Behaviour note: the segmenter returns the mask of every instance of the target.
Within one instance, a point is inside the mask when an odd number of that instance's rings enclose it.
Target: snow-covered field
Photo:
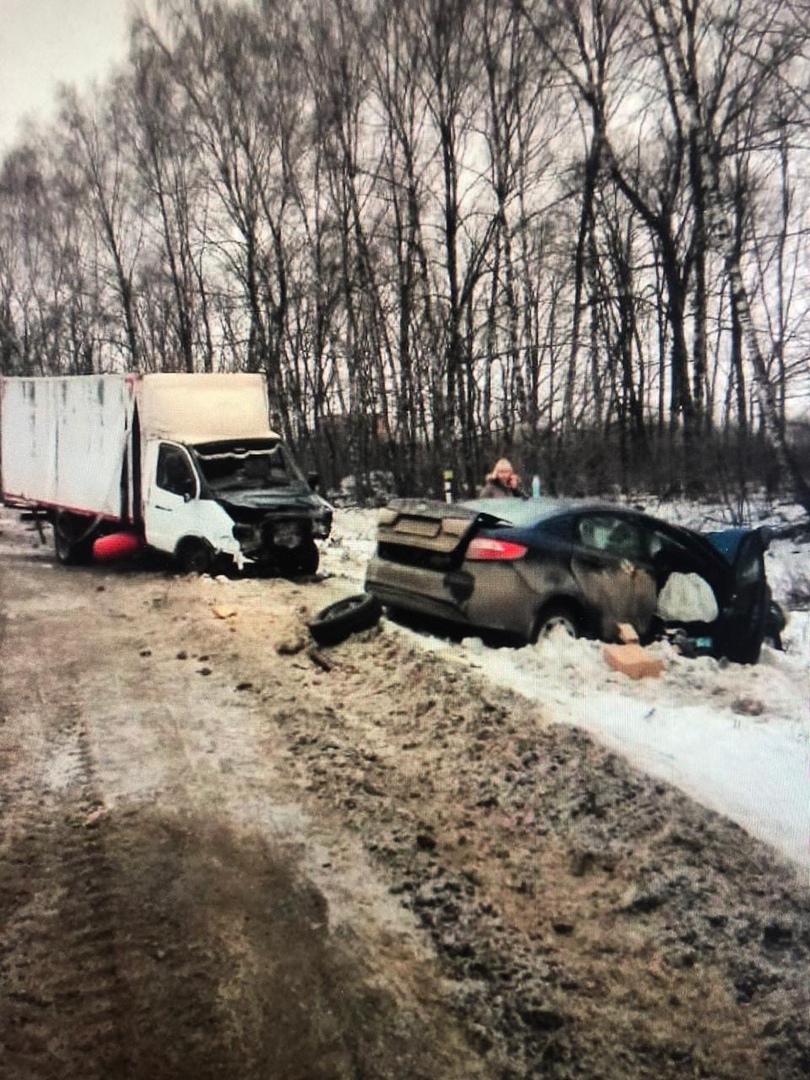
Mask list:
[[[474,637],[458,643],[421,635],[388,622],[391,632],[411,635],[423,645],[538,703],[538,717],[584,728],[644,771],[671,782],[704,805],[730,817],[753,835],[767,842],[795,863],[801,876],[810,883],[810,610],[795,610],[798,605],[810,609],[810,543],[777,538],[766,556],[768,575],[775,598],[790,612],[782,653],[765,645],[760,663],[754,666],[681,657],[665,643],[653,647],[666,660],[663,677],[636,681],[614,671],[605,664],[600,643],[563,637],[536,647],[493,649]],[[337,509],[333,535],[323,548],[321,571],[347,581],[347,593],[362,587],[366,562],[373,550],[377,514],[374,510]],[[647,510],[665,519],[701,529],[720,528],[729,520],[717,506],[647,504]],[[798,507],[783,507],[754,515],[754,523],[778,526],[800,518]]]

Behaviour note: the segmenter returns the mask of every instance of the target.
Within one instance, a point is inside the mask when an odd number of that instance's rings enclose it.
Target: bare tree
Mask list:
[[[0,345],[4,370],[9,372],[86,373],[102,362],[101,329],[91,281],[93,261],[88,258],[87,237],[79,191],[63,173],[46,145],[36,146],[32,142],[7,158],[0,180],[0,205],[3,214],[0,229]]]
[[[477,425],[487,431],[495,420],[508,448],[516,424],[524,431],[528,446],[536,445],[541,411],[541,352],[537,338],[536,304],[532,297],[536,278],[543,270],[539,249],[534,244],[535,225],[545,210],[538,192],[553,161],[551,146],[558,131],[558,96],[552,87],[550,57],[537,49],[536,40],[528,21],[518,7],[506,8],[492,0],[483,0],[480,11],[480,30],[483,73],[487,89],[484,128],[489,163],[488,178],[492,189],[493,237],[488,262],[490,293],[487,309],[483,384]],[[493,414],[493,391],[501,397],[499,415]],[[538,468],[537,454],[527,465]]]
[[[135,24],[129,66],[90,100],[65,91],[59,122],[7,160],[0,181],[0,362],[4,370],[96,370],[116,366],[246,369],[265,372],[277,423],[293,439],[318,442],[317,461],[336,480],[345,469],[390,468],[401,491],[438,484],[441,467],[454,466],[465,490],[479,481],[484,455],[510,446],[560,490],[578,482],[577,456],[601,457],[605,481],[644,473],[654,455],[675,473],[685,448],[698,472],[720,419],[726,446],[739,446],[738,483],[744,488],[752,457],[741,452],[765,428],[800,499],[807,490],[788,443],[794,396],[807,390],[804,301],[807,255],[806,204],[796,166],[808,120],[801,60],[809,29],[802,5],[771,5],[765,13],[750,0],[413,0],[150,0]]]
[[[84,104],[74,90],[66,89],[63,94],[60,116],[63,161],[67,170],[71,170],[77,184],[81,184],[86,196],[82,204],[97,235],[100,247],[109,261],[108,283],[119,305],[124,332],[122,344],[126,365],[135,370],[139,369],[142,353],[138,327],[134,278],[143,240],[143,222],[133,198],[132,174],[128,165],[122,124],[113,99],[100,93],[93,95],[99,105]]]
[[[164,57],[166,68],[185,98],[187,131],[208,171],[223,216],[218,249],[226,273],[240,283],[247,317],[244,349],[238,348],[234,363],[266,374],[273,407],[284,429],[290,433],[290,403],[285,392],[283,354],[288,310],[288,286],[284,235],[290,192],[286,174],[285,144],[297,119],[293,103],[283,100],[284,69],[290,58],[276,32],[282,27],[279,5],[264,3],[261,15],[246,6],[234,6],[215,0],[195,0],[187,6],[172,6],[171,35],[164,36],[156,25],[143,20],[137,27],[141,40]],[[274,12],[277,22],[268,21]]]
[[[682,1],[677,9],[668,2],[663,3],[667,42],[676,43],[674,71],[678,78],[673,88],[684,102],[689,124],[693,171],[699,171],[705,232],[709,230],[723,255],[730,284],[734,314],[745,340],[764,423],[799,502],[810,512],[810,488],[785,438],[777,396],[753,318],[751,298],[744,277],[740,251],[729,217],[723,163],[731,149],[745,153],[749,146],[728,148],[726,140],[727,133],[737,131],[736,121],[745,114],[750,120],[745,126],[752,136],[762,137],[773,117],[761,107],[772,99],[773,87],[781,87],[782,75],[805,41],[794,21],[776,8],[767,15],[767,25],[763,25],[761,9],[754,11],[742,0],[733,5],[735,18],[730,18],[726,5],[721,11],[706,3],[712,26],[717,30],[724,77],[705,102],[696,86],[695,67],[689,54],[694,45],[700,0]],[[721,87],[731,86],[726,94],[721,96]],[[685,31],[685,51],[681,36]]]
[[[131,76],[121,80],[117,88],[128,115],[131,151],[144,194],[143,214],[154,226],[154,282],[165,274],[172,301],[168,312],[170,333],[162,366],[170,368],[179,366],[186,371],[213,369],[214,336],[210,316],[206,267],[210,241],[205,228],[205,208],[209,197],[202,166],[187,135],[185,118],[164,54],[134,36],[131,54]]]
[[[385,135],[378,179],[380,198],[386,202],[392,276],[397,288],[393,302],[397,361],[395,377],[396,396],[393,432],[401,457],[394,462],[397,487],[404,493],[415,488],[420,444],[429,445],[432,432],[432,418],[443,393],[431,375],[434,366],[424,358],[431,353],[420,344],[438,340],[424,218],[427,194],[423,164],[428,133],[427,107],[419,89],[423,82],[421,41],[413,26],[413,17],[407,6],[390,3],[381,5],[370,29],[369,76],[384,119]]]

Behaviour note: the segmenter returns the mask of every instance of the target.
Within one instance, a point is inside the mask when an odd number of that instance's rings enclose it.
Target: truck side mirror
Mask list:
[[[196,491],[196,483],[190,475],[186,474],[180,478],[177,487],[177,493],[181,495],[186,503],[191,501],[195,497]]]
[[[312,472],[308,474],[307,479],[309,485],[313,491],[317,491],[320,481],[319,474],[316,472]]]

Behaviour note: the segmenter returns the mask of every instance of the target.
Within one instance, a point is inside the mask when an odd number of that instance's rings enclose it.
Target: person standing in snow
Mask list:
[[[503,458],[498,460],[492,470],[485,478],[485,483],[479,494],[479,498],[488,498],[509,497],[528,498],[528,494],[523,489],[520,484],[520,478],[515,472],[509,460]]]

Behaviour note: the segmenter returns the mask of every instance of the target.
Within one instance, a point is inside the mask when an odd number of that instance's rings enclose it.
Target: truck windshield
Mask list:
[[[224,443],[200,445],[195,447],[195,453],[204,477],[211,489],[220,492],[228,490],[260,490],[273,488],[306,486],[306,480],[284,444],[278,441],[264,440],[251,440],[241,443]]]

